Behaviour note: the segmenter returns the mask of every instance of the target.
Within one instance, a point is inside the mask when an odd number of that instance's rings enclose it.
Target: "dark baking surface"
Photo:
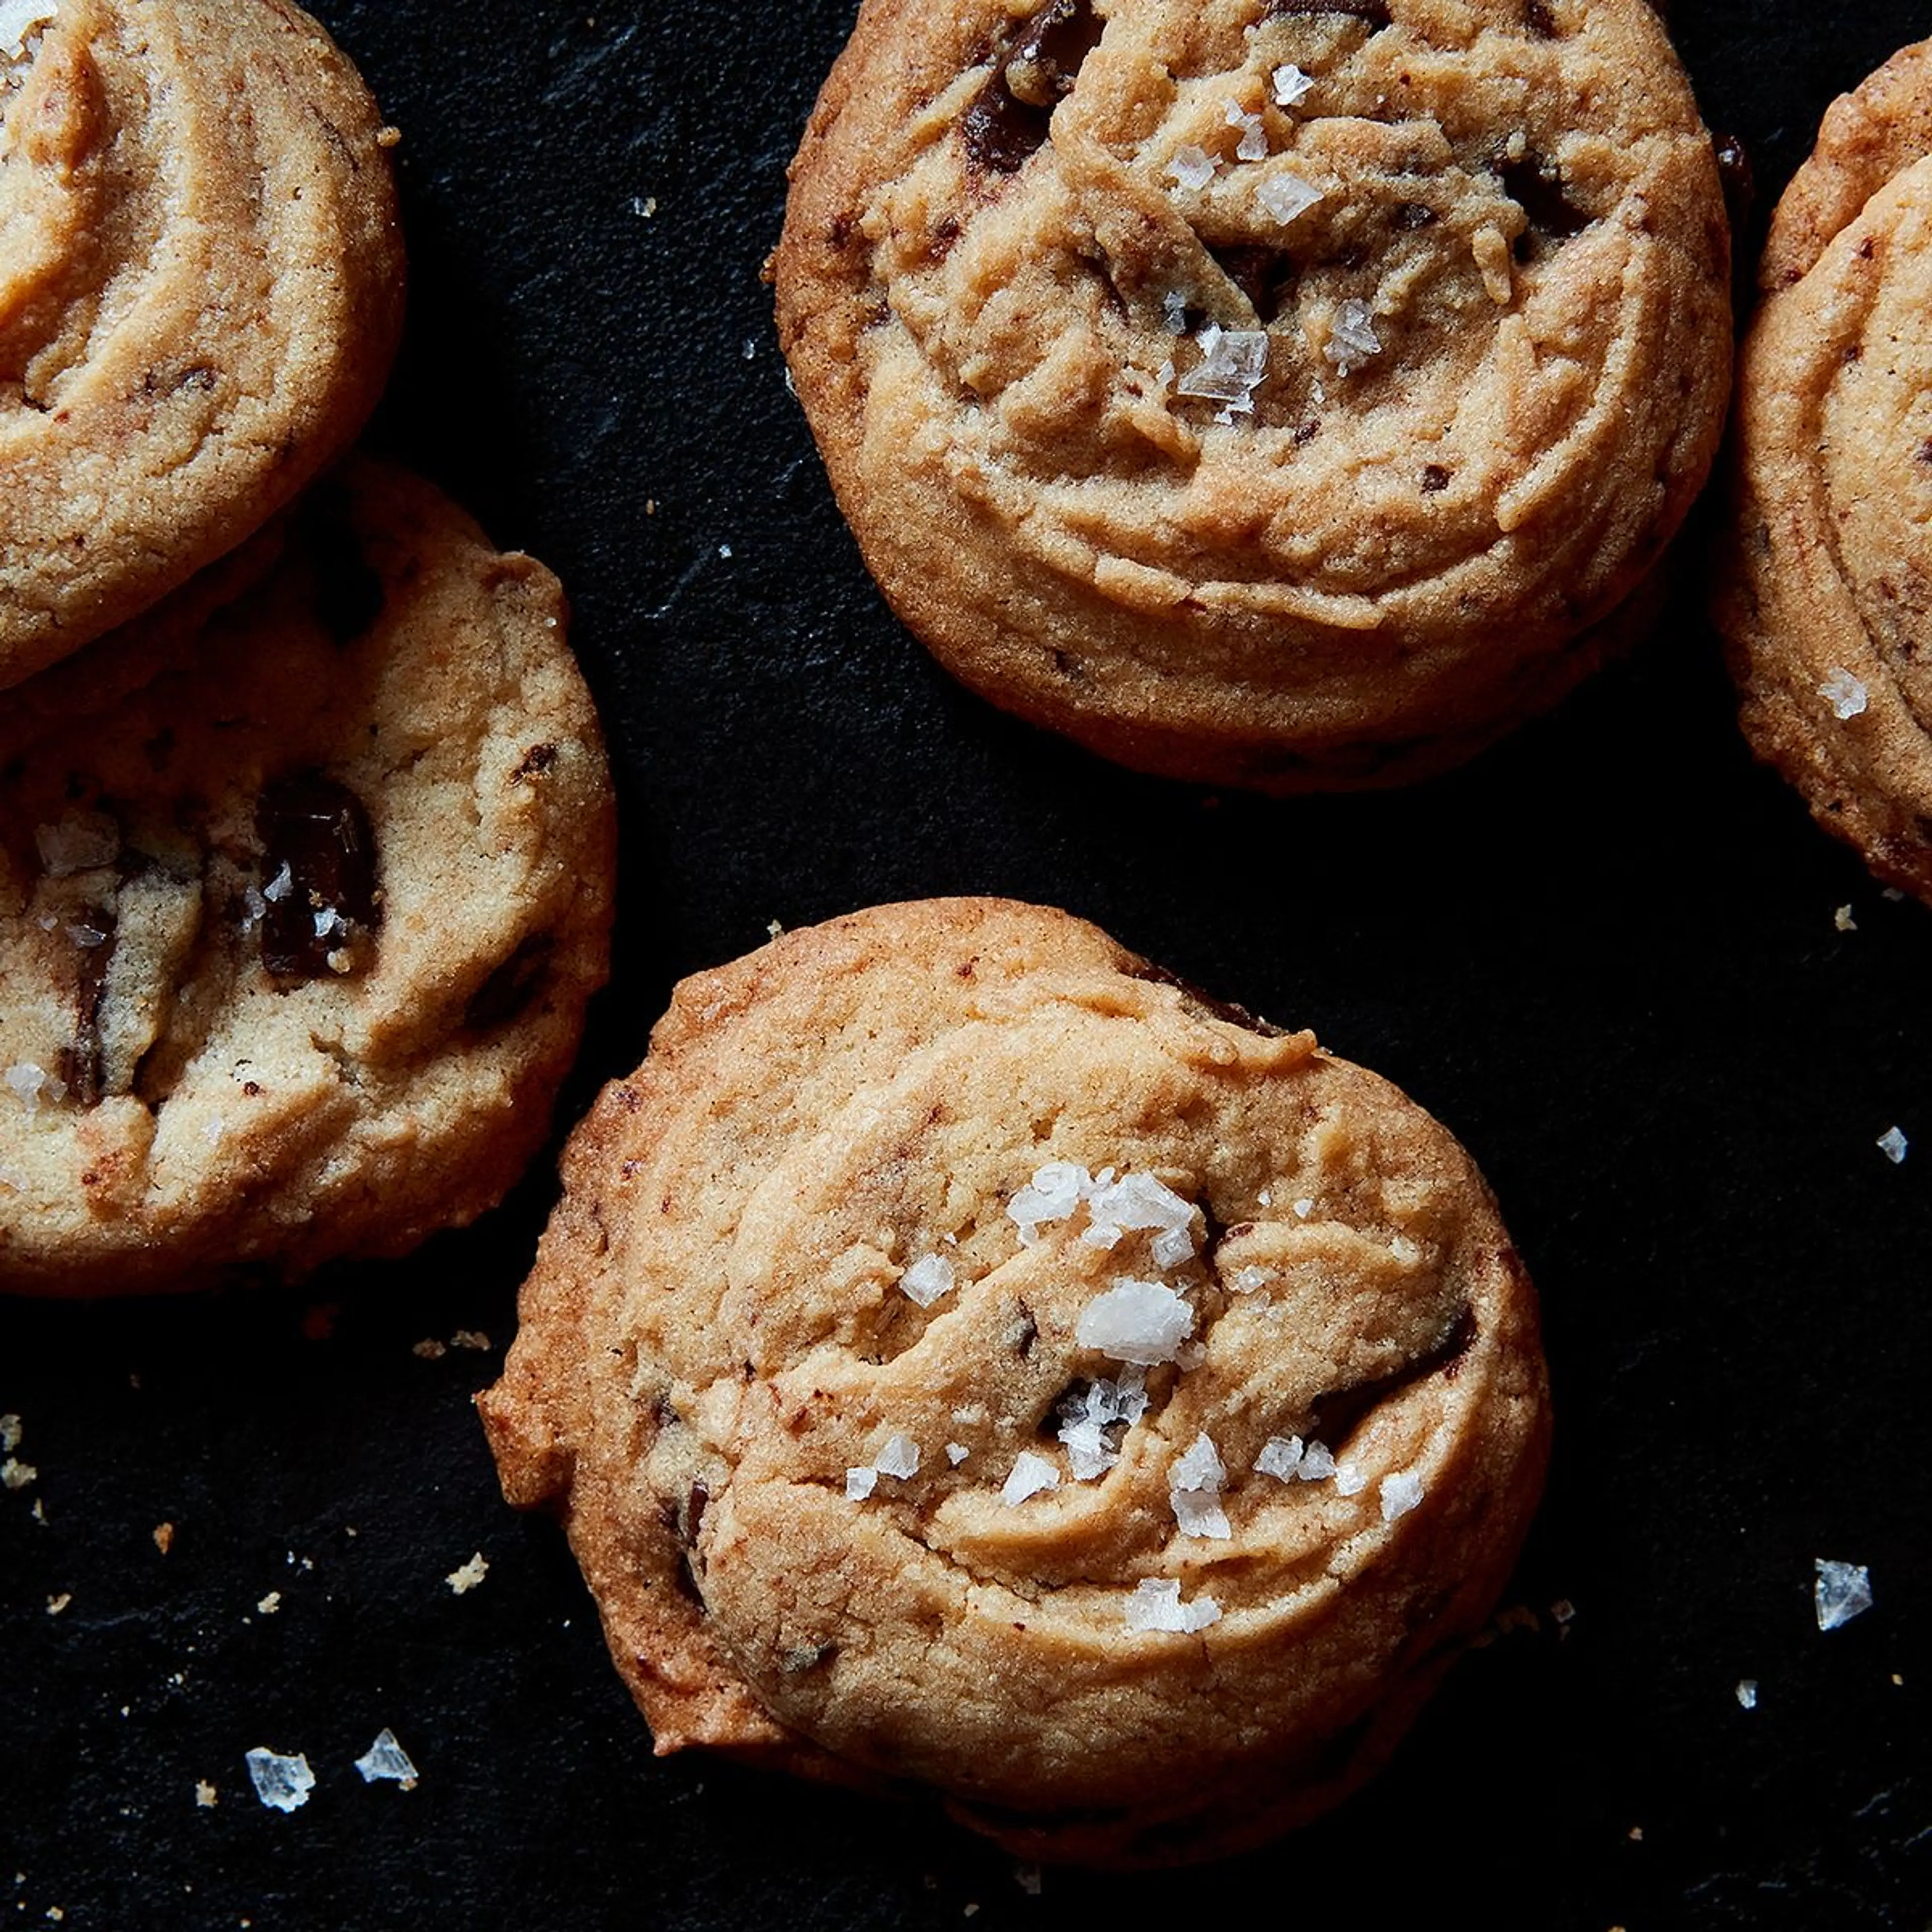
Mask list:
[[[1008,722],[953,688],[884,611],[844,530],[780,368],[759,267],[779,227],[786,158],[850,18],[850,0],[761,0],[739,8],[331,0],[320,5],[396,122],[415,278],[411,336],[377,435],[562,574],[614,748],[626,842],[617,965],[562,1118],[634,1060],[676,976],[866,902],[989,891],[1064,904],[1216,993],[1298,1025],[1399,1082],[1461,1134],[1487,1171],[1544,1294],[1560,1431],[1550,1490],[1510,1599],[1535,1618],[1463,1661],[1392,1767],[1334,1819],[1247,1861],[1153,1880],[1048,1871],[1040,1892],[932,1812],[796,1787],[694,1758],[654,1761],[555,1526],[504,1509],[470,1406],[514,1329],[514,1294],[550,1198],[548,1160],[504,1210],[398,1264],[338,1269],[298,1288],[80,1308],[0,1304],[0,1412],[18,1414],[32,1483],[0,1494],[0,1906],[8,1924],[106,1928],[479,1926],[903,1928],[1179,1923],[1237,1910],[1264,1922],[1574,1927],[1924,1928],[1932,1912],[1932,1430],[1918,1387],[1931,1361],[1931,914],[1888,898],[1742,748],[1712,637],[1688,597],[1647,649],[1469,770],[1406,794],[1274,804],[1138,778]],[[1932,24],[1932,6],[1681,0],[1673,24],[1711,122],[1748,142],[1762,199],[1782,188],[1832,96]],[[1822,1635],[1810,1599],[1816,1556],[1869,1565],[1876,1607]],[[256,1802],[242,1760],[258,1744],[308,1754],[318,1787],[290,1816]],[[418,1789],[363,1785],[351,1762],[387,1725],[420,1767]],[[476,1551],[488,1578],[460,1596],[444,1579]],[[1896,1122],[1916,1144],[1897,1166],[1874,1143]],[[417,1354],[465,1330],[490,1346]]]

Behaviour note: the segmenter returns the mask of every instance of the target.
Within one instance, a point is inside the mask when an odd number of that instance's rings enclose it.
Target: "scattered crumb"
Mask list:
[[[1895,1687],[1903,1687],[1905,1679],[1901,1673],[1892,1672],[1890,1677],[1890,1682]]]
[[[1877,1139],[1876,1145],[1894,1165],[1901,1164],[1906,1156],[1909,1146],[1908,1137],[1894,1124]]]
[[[57,1595],[50,1597],[46,1601],[46,1612],[50,1616],[59,1616],[68,1608],[72,1601],[71,1593],[63,1592]]]
[[[248,1751],[245,1760],[254,1789],[263,1806],[287,1814],[304,1805],[316,1782],[304,1755],[283,1756],[265,1748],[256,1748]]]
[[[390,1729],[385,1727],[378,1735],[366,1753],[354,1762],[365,1784],[385,1780],[398,1783],[406,1790],[415,1790],[418,1782],[418,1772]]]
[[[632,204],[632,212],[640,218],[649,219],[653,218],[658,211],[658,204],[656,196],[633,196]]]
[[[450,1346],[455,1348],[480,1352],[488,1352],[492,1346],[490,1337],[482,1331],[459,1328],[450,1337]]]
[[[13,1492],[22,1490],[34,1483],[39,1473],[36,1466],[10,1456],[3,1462],[0,1462],[0,1485]]]
[[[1735,1688],[1735,1696],[1739,1707],[1747,1711],[1754,1710],[1757,1706],[1759,1687],[1757,1680],[1746,1678],[1738,1681]]]
[[[1836,930],[1842,934],[1857,930],[1852,907],[1848,904],[1837,908],[1834,916]]]
[[[376,144],[379,148],[386,151],[392,151],[400,145],[402,137],[400,130],[392,125],[388,125],[380,130],[376,137]]]
[[[273,1615],[279,1612],[282,1603],[281,1592],[272,1589],[259,1600],[256,1606],[258,1614],[264,1616]]]
[[[1558,1627],[1559,1636],[1568,1636],[1569,1627],[1576,1616],[1576,1606],[1566,1598],[1558,1600],[1550,1606],[1550,1615]]]
[[[175,1535],[175,1526],[172,1522],[164,1522],[155,1527],[152,1532],[153,1540],[158,1551],[164,1556],[170,1551]]]
[[[1023,1864],[1015,1868],[1016,1881],[1022,1892],[1031,1896],[1040,1896],[1042,1888],[1042,1872],[1038,1864]]]
[[[1634,1843],[1641,1843],[1644,1838],[1643,1828],[1640,1826],[1633,1826],[1629,1830],[1627,1834],[1628,1840]]]
[[[442,1358],[448,1352],[446,1345],[440,1340],[432,1338],[426,1338],[412,1345],[411,1353],[421,1359],[433,1360]]]
[[[486,1558],[480,1552],[473,1554],[470,1559],[446,1576],[446,1581],[453,1593],[460,1595],[476,1588],[484,1580],[490,1566]]]
[[[197,1780],[196,1789],[196,1803],[199,1808],[214,1808],[218,1804],[218,1794],[216,1786],[206,1780]]]
[[[10,1454],[19,1445],[22,1438],[23,1428],[21,1419],[17,1414],[10,1414],[0,1416],[0,1451]]]
[[[1822,1632],[1838,1628],[1872,1607],[1874,1600],[1868,1570],[1863,1566],[1822,1558],[1815,1559],[1814,1607],[1818,1628]]]

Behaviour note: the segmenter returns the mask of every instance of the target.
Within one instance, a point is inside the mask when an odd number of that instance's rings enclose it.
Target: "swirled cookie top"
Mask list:
[[[1194,595],[1371,623],[1373,598],[1500,548],[1518,568],[1529,544],[1580,556],[1614,524],[1613,550],[1629,539],[1628,496],[1659,494],[1684,398],[1709,387],[1679,373],[1724,356],[1698,340],[1724,314],[1724,222],[1709,144],[1679,67],[1646,6],[1564,0],[1052,0],[1040,11],[969,7],[944,19],[901,9],[880,31],[843,111],[867,119],[844,237],[869,307],[853,346],[871,386],[868,433],[939,462],[1042,556],[1062,544],[1099,554],[1101,586],[1144,605]],[[876,54],[891,38],[901,78]]]

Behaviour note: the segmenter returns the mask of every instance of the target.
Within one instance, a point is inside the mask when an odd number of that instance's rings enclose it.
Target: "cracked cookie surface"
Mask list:
[[[608,1089],[566,1150],[564,1196],[524,1292],[521,1332],[482,1409],[510,1499],[560,1510],[623,1674],[664,1750],[699,1744],[822,1776],[932,1784],[964,1821],[1028,1856],[1153,1863],[1210,1856],[1256,1841],[1334,1802],[1378,1762],[1500,1591],[1540,1485],[1548,1420],[1533,1296],[1480,1175],[1449,1133],[1382,1079],[1190,992],[1068,915],[1000,901],[945,901],[880,908],[799,933],[680,986],[640,1070]]]
[[[586,1000],[606,974],[614,832],[602,743],[590,700],[564,639],[564,603],[554,578],[527,556],[499,553],[440,492],[403,472],[358,461],[319,484],[286,518],[152,614],[13,691],[0,724],[0,1288],[82,1294],[202,1285],[243,1265],[295,1274],[340,1255],[394,1253],[494,1203],[544,1137],[550,1101],[577,1047]]]
[[[949,669],[1000,704],[1144,769],[1279,790],[1396,781],[1456,760],[1557,698],[1594,661],[1599,626],[1651,567],[1705,478],[1720,430],[1730,372],[1727,229],[1712,147],[1672,50],[1644,0],[1410,0],[1316,5],[1304,0],[1052,0],[1043,8],[868,0],[800,147],[776,273],[781,337],[840,502],[888,599]]]
[[[1761,304],[1742,352],[1736,416],[1730,539],[1720,560],[1714,610],[1742,692],[1741,721],[1755,751],[1798,789],[1821,824],[1856,848],[1876,874],[1932,903],[1932,683],[1925,644],[1932,626],[1932,346],[1922,320],[1932,297],[1932,42],[1906,48],[1826,113],[1817,146],[1778,204],[1760,275]]]
[[[316,23],[281,0],[20,0],[0,22],[0,687],[18,680],[134,615],[243,539],[348,446],[380,395],[402,325],[404,265],[393,188],[378,110],[352,65]]]

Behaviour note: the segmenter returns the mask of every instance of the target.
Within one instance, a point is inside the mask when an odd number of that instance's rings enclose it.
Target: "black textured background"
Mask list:
[[[338,1269],[298,1289],[85,1308],[0,1304],[0,1412],[20,1414],[34,1482],[0,1495],[0,1908],[6,1924],[93,1928],[444,1927],[909,1928],[1215,1922],[1572,1929],[1924,1928],[1932,1922],[1932,1431],[1918,1394],[1931,1347],[1931,916],[1882,894],[1742,748],[1713,640],[1690,598],[1646,650],[1468,771],[1405,795],[1275,805],[1136,778],[1008,722],[952,687],[884,612],[844,530],[780,369],[759,266],[780,225],[785,160],[850,16],[850,0],[561,8],[545,0],[329,0],[320,5],[395,122],[415,279],[410,338],[376,435],[560,573],[615,751],[626,841],[619,957],[564,1115],[634,1060],[676,976],[862,902],[968,890],[1039,898],[1093,917],[1137,950],[1396,1078],[1461,1134],[1487,1170],[1544,1294],[1560,1426],[1552,1486],[1512,1596],[1538,1618],[1465,1661],[1391,1768],[1334,1819],[1250,1860],[1170,1879],[1048,1874],[1035,1898],[1006,1861],[937,1818],[650,1753],[557,1532],[502,1508],[469,1402],[496,1370],[550,1187],[548,1161],[503,1212],[398,1264]],[[1830,97],[1932,23],[1932,5],[1679,0],[1674,26],[1711,122],[1748,142],[1763,202],[1783,186]],[[1877,1607],[1829,1636],[1812,1622],[1813,1558],[1868,1564]],[[307,1754],[320,1784],[292,1816],[256,1803],[242,1760],[254,1744]],[[422,1769],[419,1789],[362,1786],[350,1762],[389,1725]],[[489,1352],[412,1352],[460,1328],[488,1334]],[[478,1550],[488,1580],[459,1598],[443,1579]],[[1873,1144],[1895,1122],[1916,1144],[1896,1168]]]

